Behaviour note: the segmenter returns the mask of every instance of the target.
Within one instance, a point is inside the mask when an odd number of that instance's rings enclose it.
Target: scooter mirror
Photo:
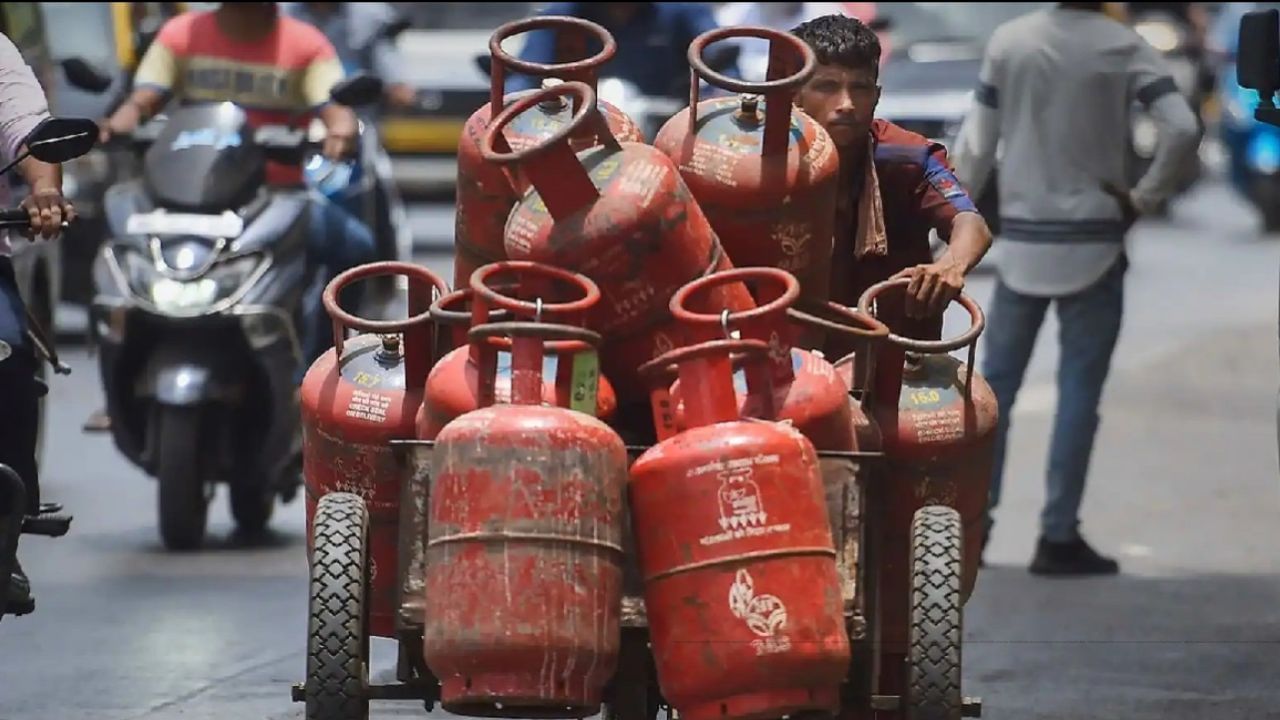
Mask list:
[[[69,83],[76,88],[97,94],[104,92],[112,85],[112,78],[96,69],[81,57],[74,57],[65,59],[60,63]]]
[[[357,73],[334,86],[330,93],[330,97],[337,103],[350,107],[369,105],[377,102],[381,97],[385,85],[379,77],[364,73]]]
[[[1239,29],[1237,71],[1239,84],[1243,87],[1258,91],[1262,98],[1264,107],[1272,105],[1272,96],[1280,86],[1280,10],[1269,9],[1249,12],[1242,17]]]
[[[84,155],[93,149],[98,140],[99,130],[97,123],[90,119],[55,117],[51,117],[41,122],[27,137],[25,143],[31,156],[44,162],[53,164],[62,163]]]

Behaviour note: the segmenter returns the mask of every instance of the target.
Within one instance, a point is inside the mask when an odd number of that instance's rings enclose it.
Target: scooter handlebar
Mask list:
[[[26,228],[30,226],[30,216],[27,210],[19,208],[0,209],[0,230],[12,228]],[[69,224],[65,219],[62,223],[62,227],[66,228]]]

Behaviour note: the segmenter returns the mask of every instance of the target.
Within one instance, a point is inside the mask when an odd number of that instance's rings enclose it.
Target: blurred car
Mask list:
[[[876,115],[951,148],[970,105],[978,79],[986,42],[1000,25],[1024,14],[1050,7],[1054,3],[990,3],[986,4],[927,2],[923,3],[874,3],[874,16],[890,49],[881,71],[882,95]],[[999,230],[997,183],[994,173],[986,187],[975,190],[977,206],[994,232]],[[866,22],[873,18],[861,17]]]
[[[491,33],[502,24],[536,14],[540,4],[509,2],[470,3],[452,2],[426,3],[398,2],[392,4],[410,24],[395,40],[403,58],[407,81],[418,90],[418,107],[406,112],[390,112],[381,120],[380,131],[385,150],[391,155],[394,175],[402,192],[408,196],[452,191],[456,177],[456,152],[464,123],[477,109],[489,101],[490,79],[475,62],[475,56],[486,52]],[[517,55],[523,45],[523,37],[515,36],[503,44],[504,49]]]

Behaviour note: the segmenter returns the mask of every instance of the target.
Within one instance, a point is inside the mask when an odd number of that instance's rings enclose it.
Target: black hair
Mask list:
[[[808,44],[815,52],[819,64],[837,65],[856,70],[865,69],[870,70],[878,76],[881,47],[879,39],[875,32],[857,18],[834,14],[819,17],[801,24],[792,29],[791,33]]]

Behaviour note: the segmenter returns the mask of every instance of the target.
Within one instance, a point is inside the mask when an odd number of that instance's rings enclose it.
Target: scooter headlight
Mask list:
[[[122,270],[133,294],[149,302],[161,313],[183,316],[197,315],[210,311],[213,307],[238,293],[252,277],[264,259],[258,254],[244,255],[214,264],[205,272],[196,277],[180,280],[165,276],[150,258],[140,253],[126,252],[118,255]]]
[[[188,314],[204,311],[237,293],[248,281],[261,262],[261,257],[257,255],[245,255],[214,264],[206,273],[199,277],[184,281],[167,278],[157,279],[151,289],[151,300],[158,309],[176,314]]]

